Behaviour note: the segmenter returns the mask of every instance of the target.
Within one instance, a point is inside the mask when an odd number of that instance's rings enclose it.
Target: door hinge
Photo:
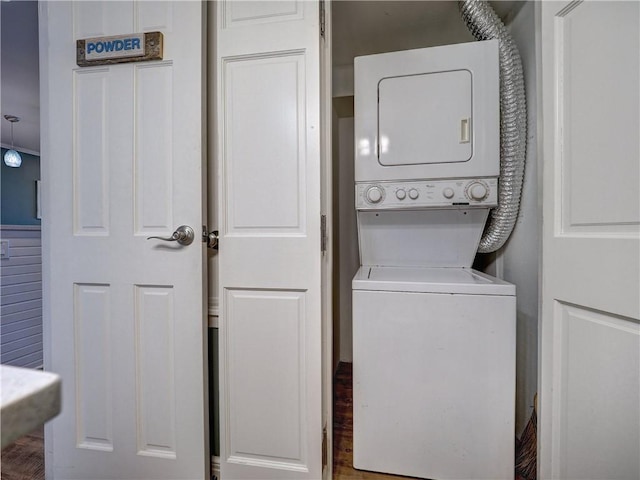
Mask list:
[[[323,255],[326,253],[327,247],[327,234],[326,215],[321,215],[321,251]]]
[[[325,38],[325,27],[326,21],[325,17],[326,13],[325,6],[325,0],[320,0],[319,3],[319,10],[320,30],[320,34],[322,38]]]
[[[202,241],[207,244],[207,247],[218,251],[219,232],[215,230],[210,232],[208,231],[207,226],[203,225],[202,228]]]
[[[327,430],[326,425],[323,429],[322,446],[322,470],[324,471],[328,463],[328,441]]]

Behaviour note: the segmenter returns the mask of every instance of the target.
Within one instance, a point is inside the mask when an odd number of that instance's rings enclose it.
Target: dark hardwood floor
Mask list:
[[[333,480],[410,480],[406,477],[356,470],[352,467],[353,447],[353,408],[352,385],[352,365],[348,363],[340,363],[334,382],[333,443]],[[1,455],[0,480],[44,480],[44,457],[43,430],[41,429],[18,440],[13,444],[3,449]],[[531,435],[534,439],[530,443],[534,446],[527,463],[535,466],[535,422],[533,422]],[[536,479],[534,467],[532,474],[528,475],[516,475],[517,480]]]
[[[357,470],[353,468],[353,404],[352,381],[352,363],[340,363],[334,381],[333,441],[333,480],[402,480],[412,478]]]
[[[333,480],[416,480],[412,477],[405,477],[357,470],[352,467],[353,453],[353,403],[352,380],[352,363],[340,363],[334,381],[333,439],[334,443],[333,454]],[[518,463],[515,468],[514,480],[533,480],[537,479],[536,472],[536,418],[534,413],[522,436],[522,441],[516,440],[516,459]]]
[[[20,439],[2,450],[0,464],[0,476],[1,480],[44,480],[45,476],[44,467],[44,433],[42,428]]]
[[[402,480],[408,477],[403,477],[355,470],[352,466],[353,431],[352,376],[351,363],[341,363],[335,379],[334,392],[335,403],[334,410],[334,456],[333,460],[334,480]],[[20,439],[10,446],[2,450],[1,467],[1,480],[44,480],[44,462],[43,431],[40,430]]]

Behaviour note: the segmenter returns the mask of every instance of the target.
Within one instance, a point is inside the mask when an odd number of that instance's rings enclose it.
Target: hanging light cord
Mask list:
[[[10,122],[11,134],[11,149],[5,151],[3,158],[6,165],[10,167],[19,167],[22,163],[22,159],[20,154],[15,150],[14,143],[14,124],[20,120],[19,117],[12,115],[4,115],[5,119]]]

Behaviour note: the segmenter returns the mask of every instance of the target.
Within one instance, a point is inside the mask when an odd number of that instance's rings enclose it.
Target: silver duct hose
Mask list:
[[[474,37],[478,40],[499,39],[501,140],[500,144],[500,176],[498,196],[498,207],[491,211],[490,219],[481,239],[478,251],[482,253],[494,252],[503,246],[509,237],[515,225],[518,215],[523,181],[527,131],[527,122],[526,103],[522,64],[518,49],[513,39],[502,22],[488,2],[483,0],[465,0],[458,3],[463,20]]]

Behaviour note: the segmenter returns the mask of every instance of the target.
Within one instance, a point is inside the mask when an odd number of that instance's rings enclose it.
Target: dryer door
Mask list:
[[[464,162],[470,160],[472,155],[471,120],[472,112],[472,81],[471,72],[467,70],[459,70],[384,78],[378,83],[378,121],[379,137],[378,160],[380,164],[385,166]]]

